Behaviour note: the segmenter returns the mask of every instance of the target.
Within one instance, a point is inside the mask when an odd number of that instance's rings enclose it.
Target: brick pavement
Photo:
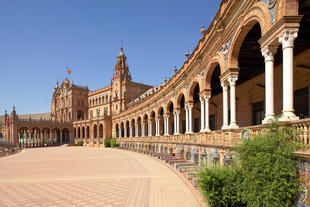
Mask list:
[[[59,207],[66,206],[87,207],[85,206],[104,207],[195,207],[199,205],[188,188],[179,177],[166,166],[159,162],[150,158],[137,153],[111,149],[76,147],[62,147],[27,149],[20,154],[0,159],[0,207],[14,207],[55,206]]]

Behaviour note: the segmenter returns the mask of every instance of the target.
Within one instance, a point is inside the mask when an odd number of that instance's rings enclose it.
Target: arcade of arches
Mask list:
[[[156,94],[112,117],[112,135],[117,138],[123,148],[129,148],[139,150],[155,151],[161,153],[183,154],[187,152],[194,152],[202,155],[208,151],[219,153],[222,161],[230,147],[241,141],[242,131],[246,129],[251,135],[256,133],[264,127],[279,114],[281,114],[279,121],[285,123],[295,123],[297,128],[303,131],[301,139],[305,144],[310,144],[310,121],[309,117],[310,99],[309,91],[310,81],[310,19],[309,4],[306,0],[296,1],[268,1],[230,1],[222,1],[221,7],[212,23],[208,29],[201,28],[202,37],[192,54],[188,56],[183,66]]]
[[[122,147],[155,151],[162,153],[182,154],[188,152],[203,154],[210,151],[221,154],[221,160],[224,159],[226,151],[240,141],[244,130],[248,131],[249,136],[256,133],[266,126],[265,124],[274,119],[277,114],[281,114],[280,121],[284,123],[294,123],[296,127],[303,131],[301,141],[306,144],[310,144],[310,121],[309,116],[310,100],[310,5],[308,0],[244,0],[240,1],[224,0],[208,29],[200,28],[201,37],[191,55],[187,53],[185,62],[179,70],[175,69],[173,77],[161,85],[153,87],[133,82],[123,49],[118,54],[111,85],[89,93],[88,87],[81,87],[65,79],[60,88],[57,82],[53,96],[51,117],[52,123],[42,123],[38,129],[30,120],[28,125],[12,125],[9,131],[3,124],[0,131],[5,137],[12,132],[12,137],[36,137],[38,141],[44,139],[48,142],[77,142],[82,139],[85,146],[103,146],[103,139],[111,136],[116,137]]]

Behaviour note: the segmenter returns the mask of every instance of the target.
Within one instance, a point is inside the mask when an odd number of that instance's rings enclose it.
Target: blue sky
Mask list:
[[[199,31],[202,24],[207,28],[218,10],[221,0],[197,0],[193,1],[173,0],[169,1],[159,0],[154,1],[146,0],[122,0],[118,1],[96,0],[0,0],[0,66],[1,82],[0,115],[6,110],[11,111],[14,103],[18,114],[50,112],[50,103],[53,90],[57,80],[62,81],[66,75],[65,65],[69,66],[72,72],[70,78],[78,85],[88,85],[90,90],[95,90],[110,84],[121,40],[123,40],[124,51],[128,59],[129,68],[134,81],[154,85],[162,83],[165,77],[172,77],[174,64],[179,68],[184,64],[186,50],[192,51],[201,37]]]

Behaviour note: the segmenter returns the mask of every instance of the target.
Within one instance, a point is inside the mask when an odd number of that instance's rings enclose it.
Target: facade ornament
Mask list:
[[[190,51],[186,51],[185,57],[186,55],[186,60],[188,60],[190,55],[189,52]]]
[[[203,38],[206,34],[207,32],[207,29],[206,31],[203,24],[202,24],[200,32]]]
[[[229,48],[231,40],[230,38],[224,45],[223,44],[220,50],[220,52],[223,54],[225,61],[226,64],[227,57],[229,50]]]
[[[260,0],[260,1],[265,3],[269,10],[269,11],[271,18],[272,23],[273,25],[275,20],[276,14],[276,6],[277,0]]]
[[[176,72],[178,71],[176,66],[174,66],[174,73],[178,73]]]
[[[189,88],[189,85],[187,85],[184,87],[187,92]]]
[[[204,79],[205,71],[204,70],[200,72],[201,79]]]

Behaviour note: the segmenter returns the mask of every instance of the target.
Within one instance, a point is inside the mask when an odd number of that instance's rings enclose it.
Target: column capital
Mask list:
[[[178,115],[181,111],[181,109],[179,108],[175,108],[174,111],[174,113],[178,113]]]
[[[230,76],[237,76],[237,78],[240,70],[240,68],[229,68],[225,71],[224,71],[222,75],[220,75],[220,79],[221,83],[223,82],[225,83],[226,81],[230,81],[228,80]]]
[[[274,55],[275,55],[277,51],[277,47],[275,46],[266,46],[261,49],[262,55],[265,59],[265,62],[272,61],[274,61]]]
[[[205,101],[207,101],[211,98],[211,94],[205,94],[204,97]]]
[[[200,96],[199,98],[201,103],[203,104],[205,100],[204,96]]]
[[[193,108],[193,102],[191,101],[189,101],[185,103],[186,107],[191,108]]]
[[[221,85],[224,91],[227,91],[228,89],[228,82],[224,81],[221,81]]]
[[[288,48],[293,48],[294,46],[294,41],[297,37],[298,35],[298,31],[294,30],[284,30],[280,36],[279,37],[279,41],[282,45],[283,49]]]
[[[232,86],[236,85],[236,81],[238,80],[238,75],[230,75],[228,78],[229,85]]]

